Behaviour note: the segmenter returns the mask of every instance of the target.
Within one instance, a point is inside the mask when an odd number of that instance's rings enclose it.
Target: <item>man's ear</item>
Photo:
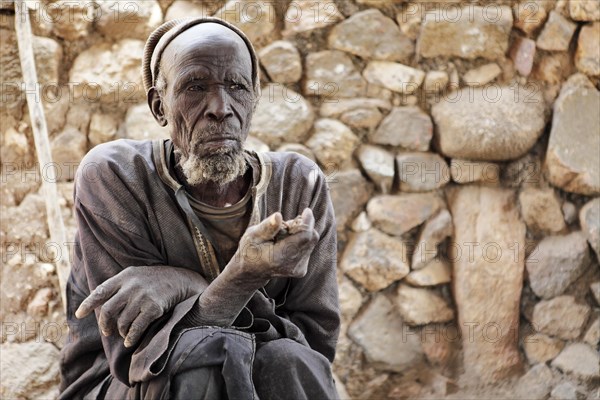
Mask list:
[[[158,92],[155,87],[151,87],[147,95],[147,99],[149,107],[155,119],[160,126],[166,126],[168,122],[165,116],[163,108],[162,100]]]

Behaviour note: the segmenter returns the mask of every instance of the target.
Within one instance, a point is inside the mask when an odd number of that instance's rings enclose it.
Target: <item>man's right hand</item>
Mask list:
[[[264,282],[277,277],[302,278],[307,272],[309,258],[319,239],[319,234],[314,228],[315,221],[311,208],[305,208],[302,214],[302,222],[296,232],[278,241],[274,240],[282,224],[282,216],[278,211],[257,225],[249,227],[241,238],[238,250],[232,259],[230,266],[235,269],[236,275],[244,282]]]

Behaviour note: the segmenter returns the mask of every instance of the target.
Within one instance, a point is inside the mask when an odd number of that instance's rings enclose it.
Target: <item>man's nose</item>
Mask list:
[[[224,89],[219,87],[211,91],[205,114],[206,117],[216,121],[222,121],[229,117],[233,115],[229,100],[227,97],[227,93]]]

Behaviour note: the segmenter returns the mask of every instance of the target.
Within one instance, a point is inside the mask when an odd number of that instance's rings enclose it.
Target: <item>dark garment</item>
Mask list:
[[[75,318],[73,314],[83,300],[96,286],[130,266],[170,265],[195,270],[210,281],[220,272],[214,251],[190,215],[195,215],[187,201],[187,210],[181,195],[185,196],[181,186],[168,172],[164,142],[119,140],[98,146],[88,153],[78,168],[74,199],[78,229],[74,251],[73,267],[67,287],[67,318],[70,330],[69,339],[61,353],[61,398],[79,398],[108,379],[117,380],[128,386],[137,386],[163,376],[170,361],[169,355],[185,326],[183,322],[198,296],[183,301],[169,313],[153,323],[140,344],[132,348],[125,348],[121,336],[100,337],[97,322],[97,312],[81,320]],[[294,153],[251,153],[259,167],[259,179],[252,189],[252,211],[248,222],[252,226],[278,210],[285,220],[294,218],[309,206],[315,215],[315,228],[321,236],[310,258],[307,275],[300,279],[273,279],[250,300],[235,326],[241,332],[252,336],[258,344],[286,338],[319,353],[329,361],[333,361],[339,328],[339,313],[336,278],[336,230],[333,210],[324,175],[312,161]]]
[[[263,400],[300,399],[313,400],[337,398],[334,382],[331,378],[330,363],[323,355],[290,339],[285,338],[257,344],[253,335],[227,328],[202,327],[184,330],[170,356],[164,373],[150,381],[141,383],[131,388],[116,380],[107,380],[94,396],[109,400],[135,398],[142,398],[184,400],[207,400],[224,399],[235,400],[258,399]]]

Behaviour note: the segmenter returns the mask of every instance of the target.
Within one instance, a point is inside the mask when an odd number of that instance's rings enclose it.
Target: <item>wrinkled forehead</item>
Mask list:
[[[215,23],[203,23],[192,27],[184,31],[175,37],[165,48],[160,61],[160,69],[166,72],[173,66],[185,62],[189,62],[195,60],[208,60],[217,63],[219,62],[236,64],[239,68],[247,73],[248,77],[251,77],[252,71],[252,60],[250,52],[244,40],[235,32],[225,26]]]

